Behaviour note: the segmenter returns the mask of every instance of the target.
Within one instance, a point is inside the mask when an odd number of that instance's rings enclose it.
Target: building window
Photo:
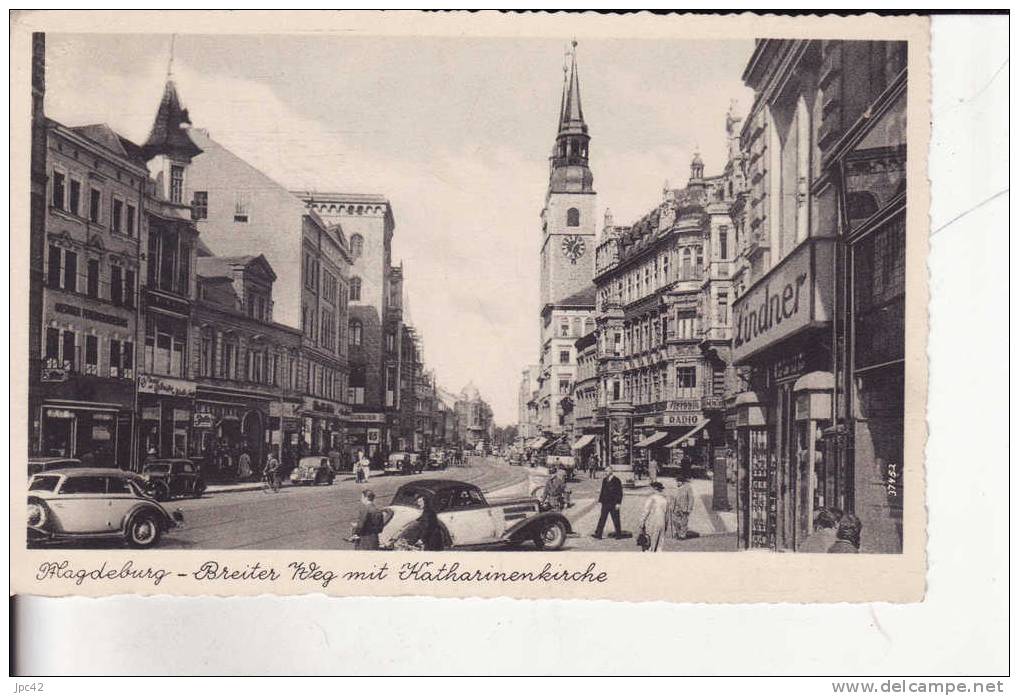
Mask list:
[[[93,223],[98,224],[100,221],[101,207],[101,192],[93,187],[90,191],[90,197],[89,220]]]
[[[123,290],[124,294],[124,302],[125,306],[133,308],[135,305],[135,271],[127,268],[124,275],[124,286]]]
[[[572,227],[578,227],[580,224],[580,211],[576,208],[569,208],[567,212],[567,226]]]
[[[559,356],[559,360],[560,364],[570,364],[570,350],[563,350],[565,351],[560,351]]]
[[[350,239],[351,256],[355,260],[363,255],[363,248],[364,240],[361,234],[353,234]]]
[[[208,191],[194,191],[194,199],[192,203],[192,216],[194,220],[207,219],[208,217]]]
[[[723,226],[719,228],[718,239],[718,258],[723,261],[728,259],[729,256],[728,251],[728,226]]]
[[[85,338],[85,349],[84,374],[89,375],[98,375],[98,337],[94,335],[87,335]]]
[[[80,215],[81,193],[81,182],[71,178],[69,188],[69,201],[68,210],[75,215]]]
[[[720,291],[717,297],[717,322],[722,325],[726,325],[728,322],[728,308],[729,304],[728,293]]]
[[[87,278],[86,295],[92,298],[98,298],[99,292],[99,285],[100,265],[98,260],[90,259],[87,263]]]
[[[558,383],[559,395],[568,395],[570,392],[570,379],[560,379]]]
[[[349,342],[351,346],[362,346],[362,323],[358,320],[351,320],[349,323]]]
[[[237,363],[237,359],[238,347],[234,342],[224,343],[223,354],[223,364],[222,377],[231,380],[235,378],[235,371]]]
[[[171,165],[170,170],[170,201],[173,203],[182,203],[183,199],[184,177],[184,167],[180,165]]]
[[[386,335],[386,350],[391,353],[395,352],[396,348],[396,334],[392,331],[388,331]]]
[[[132,205],[128,204],[126,207],[127,212],[126,217],[126,235],[130,237],[135,237],[136,215],[136,208]]]
[[[187,321],[162,315],[151,315],[146,318],[144,365],[146,373],[178,377],[183,377],[185,365],[185,346],[187,338]]]
[[[191,246],[188,244],[181,244],[178,268],[177,291],[180,295],[190,296],[190,284],[191,276],[190,272]]]
[[[116,339],[111,339],[109,342],[109,376],[115,378],[120,376],[121,364],[121,342]]]
[[[64,290],[71,292],[77,292],[77,255],[75,252],[67,251],[64,254],[64,265],[63,269],[64,281]]]
[[[63,211],[65,208],[65,187],[66,177],[62,172],[53,171],[52,198],[52,206]]]
[[[233,220],[237,223],[249,223],[249,212],[250,204],[247,192],[238,191],[235,200],[235,208]]]
[[[696,366],[680,366],[676,368],[676,398],[696,398],[697,377]]]
[[[680,340],[689,340],[697,338],[696,315],[692,314],[682,314],[677,317],[675,337]]]
[[[199,374],[204,377],[214,377],[213,372],[214,342],[212,335],[203,333],[201,337],[200,354]]]
[[[350,301],[361,301],[361,290],[362,282],[360,278],[355,276],[350,279]]]
[[[49,245],[49,251],[47,273],[47,283],[50,288],[60,288],[61,284],[61,259],[62,253],[60,248],[54,245]]]
[[[111,230],[115,233],[122,233],[123,229],[122,214],[123,216],[123,202],[117,198],[113,198],[111,208]]]
[[[70,371],[75,371],[77,361],[76,348],[76,334],[74,331],[66,330],[62,332],[61,350],[62,348],[61,356],[63,369]]]
[[[335,305],[337,301],[336,280],[334,276],[326,270],[322,276],[322,294],[326,300]]]
[[[46,329],[46,334],[43,359],[44,358],[46,367],[52,368],[56,368],[60,366],[60,333],[59,329],[50,327]]]

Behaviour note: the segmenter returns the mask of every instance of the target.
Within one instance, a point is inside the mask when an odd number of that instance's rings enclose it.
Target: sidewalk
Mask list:
[[[239,492],[263,489],[264,483],[260,480],[256,481],[249,481],[220,484],[210,484],[206,486],[205,494],[209,494]],[[341,476],[337,475],[333,483],[340,483],[354,480],[354,476]],[[284,481],[281,487],[289,487],[293,485],[288,481]]]
[[[652,490],[647,480],[638,481],[635,488],[624,487],[624,498],[619,510],[624,532],[630,533],[633,537],[617,540],[609,536],[614,530],[611,519],[607,521],[603,540],[592,538],[600,513],[600,506],[596,501],[601,478],[594,482],[599,487],[593,490],[591,485],[578,486],[573,496],[573,504],[566,513],[577,536],[571,537],[568,543],[571,548],[581,550],[612,551],[640,551],[635,543],[646,498]],[[711,509],[713,481],[706,479],[692,479],[691,483],[695,496],[695,507],[691,514],[688,529],[700,536],[683,540],[667,539],[664,547],[665,551],[728,551],[736,549],[736,512],[716,512]],[[666,494],[677,488],[677,483],[672,479],[660,478]]]

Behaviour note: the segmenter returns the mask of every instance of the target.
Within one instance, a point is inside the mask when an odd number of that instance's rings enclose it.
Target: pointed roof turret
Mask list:
[[[584,120],[582,108],[576,54],[577,42],[575,38],[571,43],[569,77],[564,82],[564,91],[560,114],[559,133],[573,132],[587,133],[587,126]],[[564,65],[564,78],[566,77]]]
[[[181,156],[190,159],[202,152],[188,136],[184,127],[192,125],[187,110],[181,104],[173,77],[173,38],[164,91],[149,137],[142,147],[147,159],[161,154]]]

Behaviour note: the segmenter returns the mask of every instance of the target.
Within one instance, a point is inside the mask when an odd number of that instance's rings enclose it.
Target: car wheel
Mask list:
[[[127,543],[134,548],[148,548],[154,546],[158,543],[161,533],[161,525],[152,513],[141,513],[131,519],[126,530]]]
[[[567,533],[565,525],[560,521],[551,521],[542,527],[534,538],[535,545],[540,549],[549,550],[559,550],[564,545]]]

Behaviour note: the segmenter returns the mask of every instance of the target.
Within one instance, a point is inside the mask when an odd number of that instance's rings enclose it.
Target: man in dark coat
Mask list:
[[[388,521],[387,517],[392,517],[392,512],[388,510],[384,512],[379,510],[374,503],[375,495],[373,491],[367,489],[362,492],[361,499],[362,507],[357,520],[353,525],[351,537],[355,544],[355,549],[362,550],[377,550],[379,546],[379,535]]]
[[[597,539],[601,539],[607,519],[611,515],[612,520],[615,530],[614,536],[618,538],[622,537],[622,531],[620,519],[620,507],[623,497],[622,483],[611,467],[602,482],[599,500],[601,511],[596,530],[592,536]]]

